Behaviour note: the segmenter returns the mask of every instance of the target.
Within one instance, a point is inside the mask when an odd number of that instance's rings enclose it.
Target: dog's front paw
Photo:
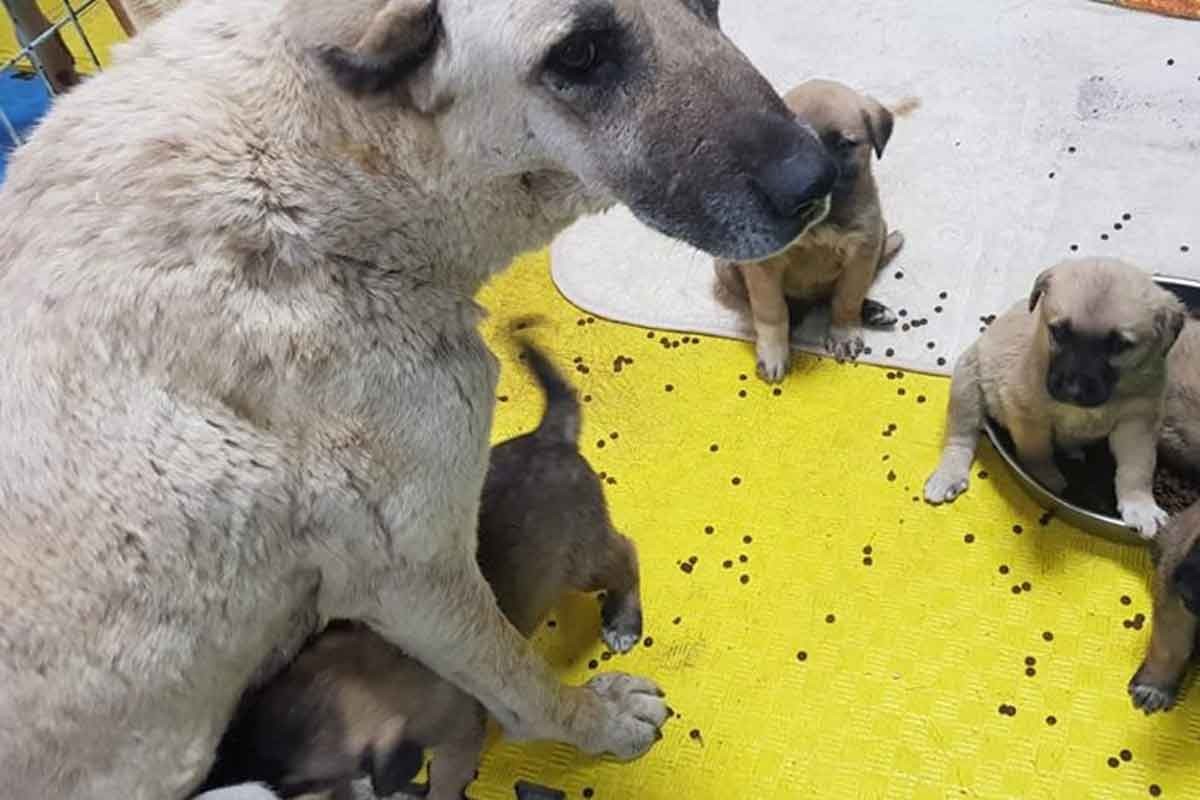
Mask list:
[[[602,640],[615,653],[627,653],[640,641],[643,629],[643,619],[640,606],[634,604],[616,605],[610,606],[607,601],[602,612]]]
[[[969,473],[940,466],[927,480],[924,487],[924,495],[927,502],[934,505],[952,502],[968,489],[970,480]]]
[[[1118,509],[1124,523],[1135,530],[1145,539],[1153,539],[1158,531],[1168,520],[1168,513],[1159,507],[1152,497],[1140,496],[1130,499],[1118,500]]]
[[[662,737],[661,728],[669,716],[662,691],[651,681],[622,673],[606,673],[596,677],[577,690],[591,713],[579,714],[575,720],[591,729],[581,731],[580,746],[584,751],[596,755],[607,753],[620,760],[633,760],[644,754]]]
[[[895,311],[884,304],[868,298],[863,301],[861,311],[863,325],[871,328],[891,328],[895,326],[899,319]]]
[[[785,340],[781,342],[765,342],[761,341],[756,345],[757,363],[757,372],[760,378],[769,383],[777,383],[782,381],[788,372],[790,357],[790,344]]]
[[[839,362],[856,360],[864,349],[864,342],[860,333],[852,327],[844,326],[831,326],[825,338],[825,349]]]
[[[1129,683],[1128,690],[1134,707],[1141,710],[1147,715],[1171,709],[1176,702],[1177,692],[1173,687],[1163,687],[1139,681],[1140,670]]]

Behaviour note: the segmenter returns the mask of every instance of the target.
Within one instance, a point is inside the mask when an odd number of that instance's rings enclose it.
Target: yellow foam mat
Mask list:
[[[496,280],[480,297],[492,314],[486,330],[503,363],[494,433],[497,442],[529,429],[541,415],[541,401],[503,333],[515,318],[533,313],[547,320],[536,336],[585,394],[584,454],[608,478],[607,495],[615,522],[640,545],[647,639],[632,655],[604,659],[595,599],[573,598],[538,636],[565,679],[577,683],[606,668],[646,674],[661,682],[677,715],[667,726],[664,740],[643,760],[627,765],[591,760],[558,746],[496,744],[470,794],[480,800],[512,800],[518,779],[563,790],[569,798],[1075,798],[1200,797],[1200,697],[1163,717],[1145,718],[1130,705],[1125,688],[1150,635],[1149,558],[1139,549],[1100,541],[1050,519],[1021,493],[995,454],[984,448],[970,492],[951,507],[934,509],[916,500],[924,478],[937,459],[948,381],[803,357],[777,392],[754,378],[750,345],[627,327],[591,319],[558,297],[543,256],[533,256]]]
[[[103,67],[110,63],[111,47],[124,39],[124,34],[109,5],[103,0],[98,0],[80,15],[80,22]],[[75,58],[77,70],[82,74],[93,74],[95,66],[77,29],[73,23],[68,22],[60,31],[65,44]],[[0,9],[0,63],[6,62],[20,51],[10,17]],[[56,22],[67,15],[62,0],[39,0],[38,4],[49,21]],[[73,0],[73,6],[78,9],[82,4],[81,0]]]

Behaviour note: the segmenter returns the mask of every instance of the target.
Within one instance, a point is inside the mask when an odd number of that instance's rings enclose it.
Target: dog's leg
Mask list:
[[[463,800],[466,789],[476,776],[486,740],[486,716],[482,707],[477,707],[476,713],[468,720],[464,720],[462,730],[445,742],[436,746],[433,751],[429,777],[429,790],[426,800]]]
[[[1162,592],[1162,597],[1156,600],[1153,614],[1151,640],[1144,661],[1131,680],[1128,687],[1134,706],[1148,714],[1172,707],[1192,654],[1197,628],[1197,619],[1186,607],[1177,593],[1168,588]]]
[[[612,651],[619,653],[628,652],[640,641],[643,629],[643,614],[640,593],[639,567],[636,547],[632,540],[612,530],[597,556],[599,560],[593,573],[573,588],[582,592],[605,591],[605,597],[601,611],[603,640]]]
[[[844,268],[834,288],[831,304],[831,322],[825,343],[827,351],[840,361],[857,359],[864,348],[861,328],[863,319],[864,300],[876,276],[881,251],[880,242],[876,239],[855,247],[847,253]]]
[[[787,372],[790,359],[789,322],[788,309],[783,286],[784,266],[769,262],[740,265],[750,303],[756,337],[757,370],[760,377],[771,384],[782,381]]]
[[[1067,487],[1067,481],[1054,462],[1053,430],[1047,419],[1016,418],[1007,421],[1018,459],[1026,470],[1047,489],[1055,493],[1060,493]]]
[[[1159,507],[1153,496],[1153,476],[1156,464],[1156,437],[1154,428],[1144,419],[1134,418],[1119,422],[1109,437],[1109,444],[1117,465],[1115,486],[1118,509],[1125,524],[1133,528],[1144,538],[1153,538],[1159,529],[1167,520],[1167,513]]]
[[[968,489],[970,478],[970,472],[985,414],[985,404],[978,376],[978,350],[973,344],[957,362],[952,379],[945,440],[938,467],[925,483],[924,494],[927,501],[932,504],[951,502]]]
[[[536,651],[500,611],[496,599],[473,558],[463,558],[454,553],[409,566],[393,577],[377,596],[377,603],[370,614],[382,635],[481,702],[511,737],[518,739],[546,739],[567,742],[590,754],[610,753],[619,759],[633,759],[647,751],[661,735],[659,731],[667,716],[662,692],[649,680],[618,673],[602,674],[580,687],[562,686]]]

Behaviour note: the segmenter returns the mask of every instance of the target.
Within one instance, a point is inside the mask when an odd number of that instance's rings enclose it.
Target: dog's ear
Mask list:
[[[865,100],[865,106],[862,111],[863,118],[873,150],[878,158],[882,158],[885,149],[892,135],[894,126],[894,117],[891,111],[869,95]]]
[[[1194,615],[1200,616],[1200,547],[1193,545],[1185,559],[1176,567],[1171,580],[1172,587],[1180,596],[1186,608]]]
[[[1182,332],[1187,318],[1186,310],[1182,303],[1173,297],[1170,302],[1166,303],[1155,312],[1154,325],[1155,332],[1161,344],[1163,354],[1169,352]]]
[[[347,91],[359,95],[377,94],[392,91],[402,86],[433,53],[440,38],[440,20],[436,0],[386,0],[370,20],[360,38],[350,46],[327,45],[320,48],[321,61],[337,84]]]
[[[1043,295],[1048,291],[1049,287],[1052,270],[1048,269],[1039,274],[1036,278],[1029,297],[1028,308],[1030,312],[1034,311]]]

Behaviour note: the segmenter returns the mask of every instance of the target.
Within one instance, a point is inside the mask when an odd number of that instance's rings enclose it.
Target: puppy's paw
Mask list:
[[[578,731],[580,749],[595,755],[607,753],[620,760],[633,760],[644,754],[662,737],[661,728],[668,716],[663,693],[655,684],[648,680],[621,673],[608,673],[597,676],[576,690],[584,707],[574,718],[575,725],[582,724],[587,729]]]
[[[927,480],[924,487],[924,495],[927,502],[934,505],[952,502],[968,489],[970,481],[969,472],[965,473],[957,470],[939,467]]]
[[[1141,710],[1148,715],[1161,711],[1169,710],[1175,705],[1177,694],[1173,688],[1166,688],[1146,683],[1140,683],[1136,674],[1128,689],[1134,707]]]
[[[790,346],[786,340],[782,342],[760,342],[756,345],[757,363],[757,372],[760,378],[769,383],[777,383],[782,381],[788,372],[790,357]]]
[[[1044,488],[1055,494],[1059,494],[1067,488],[1068,482],[1063,474],[1053,462],[1046,462],[1026,465],[1029,472]]]
[[[856,360],[864,349],[864,343],[861,334],[854,328],[847,326],[831,326],[825,338],[825,349],[839,362]]]
[[[895,326],[898,321],[898,316],[891,308],[877,301],[870,299],[865,299],[862,304],[861,315],[864,326],[872,328],[890,328]]]
[[[1150,497],[1139,496],[1131,499],[1118,500],[1118,509],[1124,523],[1135,530],[1145,539],[1153,539],[1158,531],[1168,520],[1168,514]]]

